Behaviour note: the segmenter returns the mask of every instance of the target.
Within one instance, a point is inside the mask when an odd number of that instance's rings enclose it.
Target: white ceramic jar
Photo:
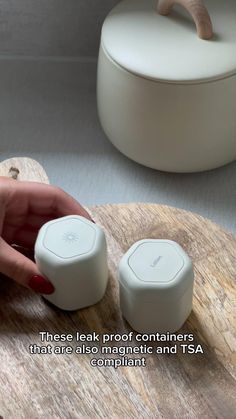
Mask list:
[[[213,24],[213,37],[209,40],[200,39],[197,35],[194,22],[185,9],[178,4],[168,17],[157,13],[157,0],[123,0],[111,11],[103,24],[98,64],[97,91],[98,112],[103,129],[110,140],[121,152],[135,161],[156,169],[173,172],[192,172],[213,169],[236,159],[236,0],[204,0]]]

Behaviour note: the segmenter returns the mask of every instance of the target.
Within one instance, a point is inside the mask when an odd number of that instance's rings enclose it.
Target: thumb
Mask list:
[[[11,278],[18,283],[26,287],[28,287],[39,293],[44,294],[50,294],[54,292],[54,287],[48,279],[43,277],[37,267],[35,263],[13,248],[9,245],[0,237],[0,272],[5,275]]]

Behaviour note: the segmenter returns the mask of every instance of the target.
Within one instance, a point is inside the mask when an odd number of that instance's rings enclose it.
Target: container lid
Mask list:
[[[236,74],[236,0],[205,0],[204,3],[212,20],[213,28],[213,37],[209,40],[203,40],[198,37],[193,19],[185,8],[180,5],[176,4],[168,16],[160,15],[157,11],[157,0],[123,0],[109,13],[102,27],[102,45],[105,51],[112,60],[125,69],[144,78],[173,83],[195,83],[211,81],[227,77]]]
[[[96,237],[96,230],[92,223],[80,216],[73,215],[71,216],[67,216],[54,220],[50,221],[43,226],[41,233],[43,236],[43,246],[49,251],[53,253],[59,258],[64,259],[74,258],[89,253],[93,249]]]
[[[143,239],[133,244],[121,259],[119,266],[119,281],[134,298],[155,303],[159,300],[164,301],[174,301],[181,297],[184,293],[193,284],[193,266],[191,260],[179,244],[171,240],[155,239]]]
[[[175,245],[169,241],[160,240],[156,241],[144,241],[140,243],[128,258],[128,264],[137,278],[143,282],[155,283],[156,288],[162,287],[171,282],[178,276],[178,274],[182,269],[184,265],[184,260],[180,251],[177,250]]]

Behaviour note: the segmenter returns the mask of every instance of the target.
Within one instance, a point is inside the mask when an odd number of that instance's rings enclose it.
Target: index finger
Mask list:
[[[15,181],[11,183],[11,192],[10,196],[14,203],[14,206],[17,207],[17,201],[19,206],[24,203],[30,213],[41,215],[60,217],[68,215],[80,215],[90,220],[91,220],[91,217],[87,211],[70,195],[60,188],[50,185],[34,182]]]

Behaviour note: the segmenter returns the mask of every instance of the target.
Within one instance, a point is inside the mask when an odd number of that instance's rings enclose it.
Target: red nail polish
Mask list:
[[[31,277],[28,284],[30,288],[34,290],[35,292],[43,294],[48,294],[46,295],[53,293],[54,291],[55,290],[53,285],[45,278],[39,275],[35,275]]]

